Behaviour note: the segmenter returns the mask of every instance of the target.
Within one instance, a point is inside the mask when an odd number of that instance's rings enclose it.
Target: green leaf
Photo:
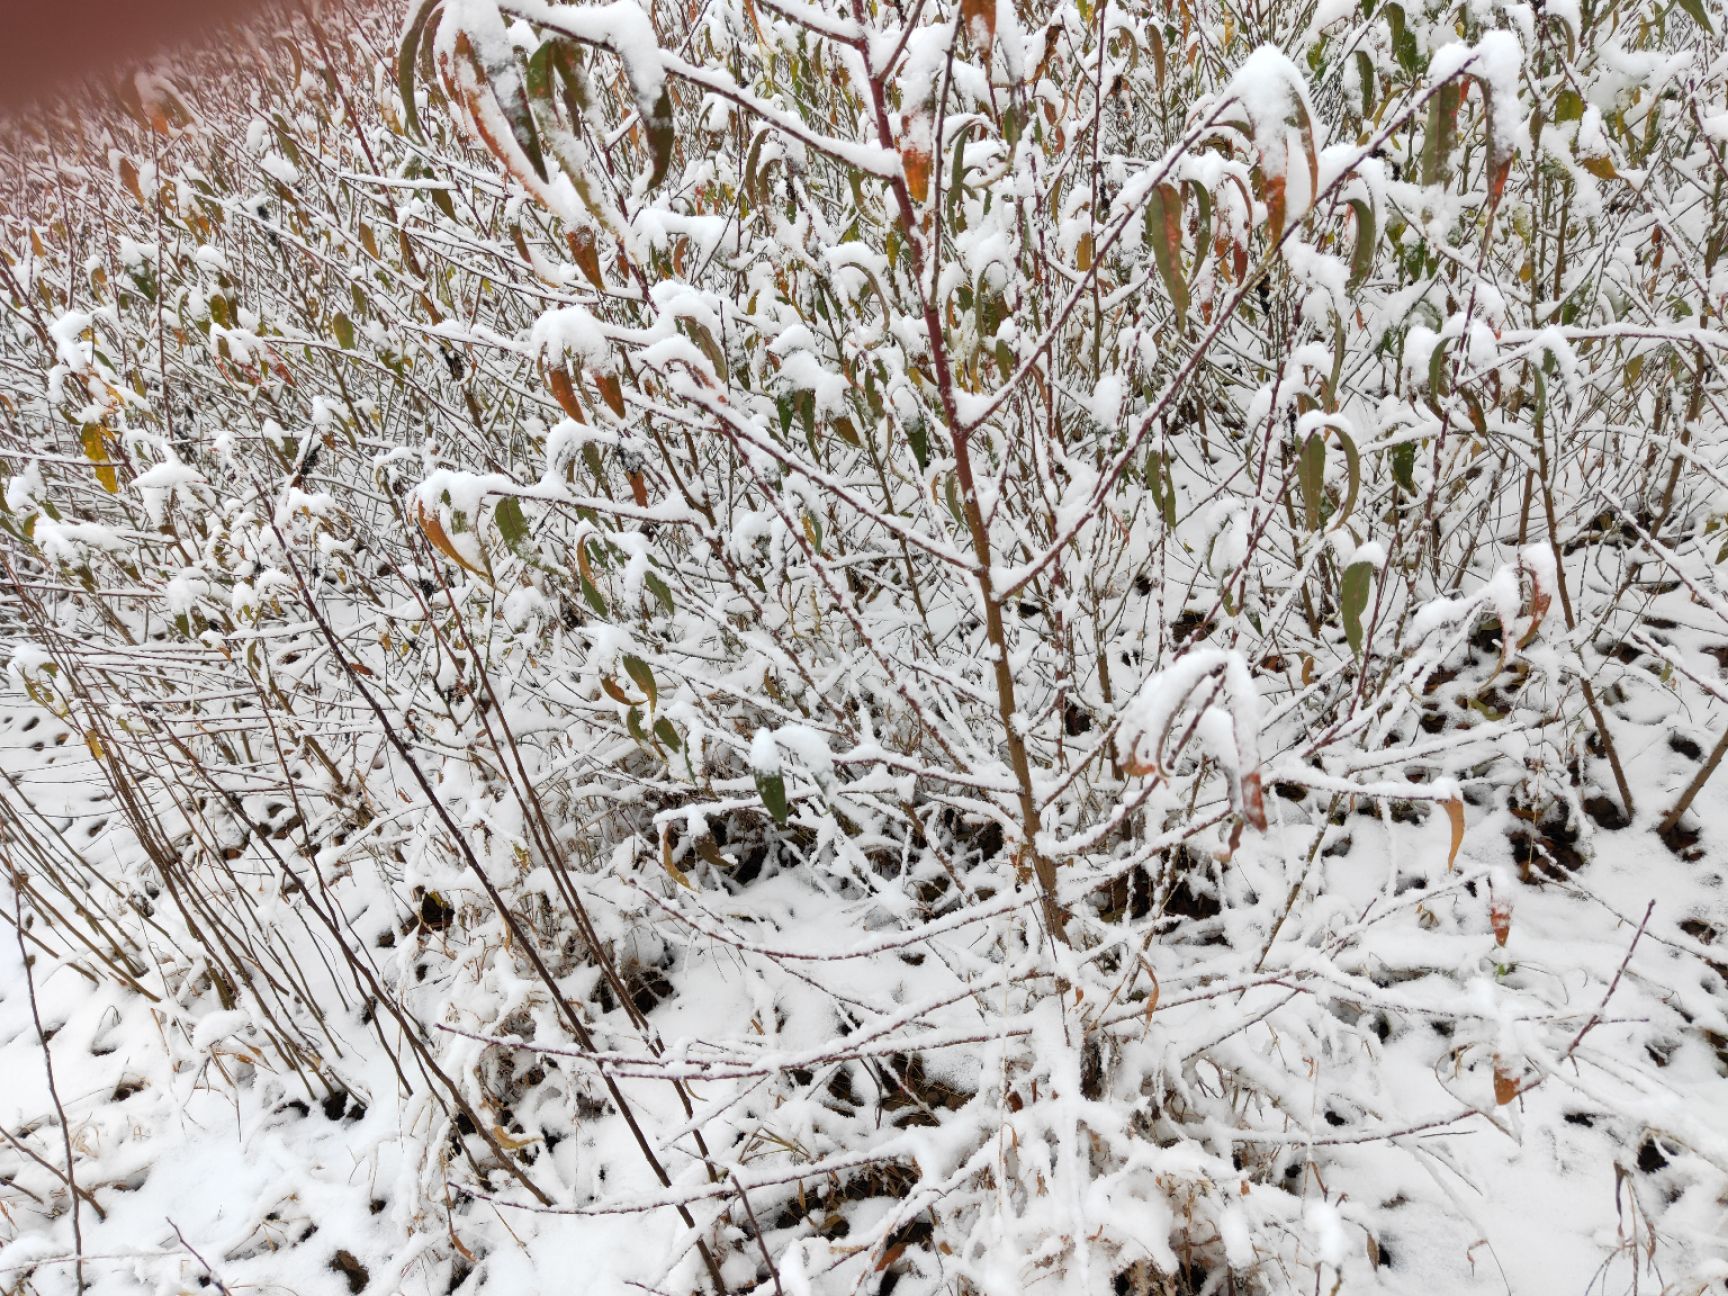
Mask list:
[[[580,578],[580,584],[583,598],[597,615],[607,616],[607,608],[603,598],[593,583],[588,578]]]
[[[1441,85],[1429,101],[1427,121],[1422,156],[1422,181],[1424,185],[1444,184],[1451,177],[1451,154],[1461,96],[1459,82],[1450,80]]]
[[[1682,10],[1708,34],[1714,35],[1714,29],[1708,19],[1702,0],[1677,0]]]
[[[674,726],[663,716],[655,720],[653,728],[654,733],[661,743],[675,753],[680,751],[682,746],[681,741]]]
[[[641,659],[633,655],[625,654],[621,661],[628,676],[647,697],[651,709],[657,705],[657,683],[650,667]]]
[[[1166,528],[1173,531],[1178,524],[1176,489],[1170,473],[1168,456],[1155,451],[1148,454],[1145,467],[1145,477]]]
[[[494,519],[504,540],[512,551],[523,557],[529,557],[527,546],[529,536],[527,522],[518,499],[513,496],[503,496],[494,509]]]
[[[1372,268],[1377,234],[1377,221],[1371,205],[1363,199],[1350,199],[1349,204],[1356,217],[1357,236],[1352,253],[1347,290],[1354,293],[1364,284]]]
[[[397,83],[409,135],[416,140],[425,139],[419,120],[414,90],[415,66],[424,31],[440,6],[440,0],[421,0],[406,24],[397,53]]]
[[[1424,62],[1414,33],[1409,29],[1404,9],[1401,4],[1394,3],[1386,5],[1385,12],[1392,39],[1392,48],[1396,61],[1405,72],[1414,77],[1422,71]]]
[[[756,786],[765,806],[777,824],[783,826],[788,822],[790,808],[783,776],[779,774],[765,774],[758,772],[755,777]]]
[[[669,168],[674,140],[674,122],[669,92],[663,87],[650,112],[644,114],[644,126],[649,146],[651,165],[648,188],[655,189],[663,182]]]
[[[1362,617],[1368,603],[1373,565],[1367,562],[1355,562],[1347,567],[1341,579],[1340,603],[1346,636],[1354,654],[1360,658],[1363,652],[1364,636]]]
[[[1434,348],[1430,356],[1428,367],[1428,387],[1431,397],[1437,399],[1445,390],[1445,358],[1448,340],[1442,340]]]
[[[1344,453],[1347,478],[1344,498],[1338,508],[1329,521],[1331,526],[1336,527],[1342,524],[1352,513],[1360,489],[1361,475],[1360,456],[1353,439],[1340,428],[1334,427],[1333,431]]]
[[[1323,432],[1317,431],[1309,434],[1301,449],[1298,462],[1298,481],[1303,500],[1306,524],[1310,530],[1317,530],[1321,527],[1326,453]]]
[[[929,459],[928,434],[927,427],[922,418],[916,418],[906,426],[907,437],[919,466],[921,470],[928,467]]]
[[[1412,441],[1395,445],[1391,451],[1392,466],[1394,481],[1403,492],[1413,496],[1416,492],[1414,475],[1416,444]]]
[[[1361,115],[1364,119],[1372,116],[1376,82],[1371,58],[1364,50],[1357,50],[1354,56],[1357,69],[1362,101]],[[1371,17],[1367,4],[1364,4],[1364,18]]]
[[[675,604],[670,590],[665,581],[657,573],[649,572],[644,579],[644,584],[660,603],[665,611],[669,615],[675,611]]]

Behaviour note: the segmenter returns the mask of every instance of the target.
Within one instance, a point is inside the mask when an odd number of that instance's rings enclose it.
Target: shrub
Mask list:
[[[1699,0],[1535,5],[863,4],[419,0],[395,42],[367,14],[287,19],[248,92],[196,63],[131,80],[111,104],[16,134],[0,372],[11,677],[20,706],[72,734],[72,784],[106,824],[101,851],[69,836],[41,790],[7,801],[19,941],[165,1025],[163,1063],[220,1059],[260,1122],[295,1093],[417,1131],[390,1215],[452,1286],[476,1265],[508,1281],[511,1229],[553,1247],[548,1211],[580,1218],[599,1281],[663,1290],[1220,1292],[1368,1283],[1428,1209],[1480,1236],[1445,1176],[1468,1171],[1422,1136],[1618,1106],[1618,1137],[1662,1140],[1689,1188],[1627,1198],[1649,1232],[1609,1261],[1696,1291],[1724,1256],[1685,1193],[1721,1193],[1728,1159],[1705,1117],[1660,1105],[1653,1057],[1685,1038],[1684,1075],[1716,1075],[1697,1020],[1722,1018],[1681,881],[1654,953],[1644,890],[1608,889],[1606,920],[1575,896],[1597,827],[1659,827],[1679,851],[1722,742],[1679,787],[1634,760],[1671,706],[1722,698],[1707,639],[1722,634],[1724,51]],[[214,1263],[272,1275],[268,1253],[242,1248]],[[594,1223],[639,1216],[643,1249]]]

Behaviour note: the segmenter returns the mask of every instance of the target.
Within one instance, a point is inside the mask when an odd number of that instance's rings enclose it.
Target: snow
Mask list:
[[[998,5],[987,51],[972,6],[453,0],[417,6],[433,56],[406,68],[422,129],[410,136],[388,52],[397,12],[283,17],[239,77],[240,43],[65,109],[77,129],[5,137],[0,416],[0,1276],[21,1294],[658,1292],[674,1296],[1392,1292],[1702,1296],[1728,1276],[1728,910],[1724,904],[1728,483],[1717,177],[1728,64],[1687,6],[1634,0],[1586,25],[1577,2],[1370,7],[1324,0],[1310,14]],[[930,197],[899,207],[910,143],[932,144]],[[1444,158],[1427,152],[1435,93],[1465,90]],[[1158,186],[1179,195],[1174,244],[1146,216]],[[663,180],[652,174],[664,94],[674,127]]]

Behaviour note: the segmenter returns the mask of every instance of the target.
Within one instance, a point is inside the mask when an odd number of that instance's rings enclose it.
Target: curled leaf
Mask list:
[[[415,64],[423,37],[432,18],[440,7],[441,0],[421,0],[409,14],[397,52],[397,83],[408,133],[416,140],[423,140],[424,136],[419,119],[414,86]]]
[[[657,683],[650,667],[640,658],[626,653],[622,658],[622,665],[633,682],[640,688],[647,698],[651,709],[657,705]]]

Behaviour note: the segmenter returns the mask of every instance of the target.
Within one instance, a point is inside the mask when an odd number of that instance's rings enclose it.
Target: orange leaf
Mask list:
[[[573,420],[580,423],[586,422],[569,375],[560,367],[555,366],[548,371],[548,384],[553,395],[566,414]]]
[[[1496,1104],[1502,1106],[1511,1102],[1521,1090],[1520,1081],[1496,1059],[1493,1070],[1493,1085]]]
[[[615,415],[624,417],[625,407],[620,383],[617,377],[612,375],[594,375],[594,382],[600,393]]]
[[[1274,244],[1278,243],[1282,237],[1285,223],[1286,203],[1286,176],[1280,175],[1268,175],[1265,179],[1265,199],[1268,212],[1269,241]]]
[[[927,200],[931,167],[931,156],[928,150],[918,145],[910,145],[903,149],[901,155],[907,186],[913,200],[919,204]]]
[[[996,9],[995,0],[961,0],[961,12],[962,24],[980,54],[987,58],[994,39],[996,25]]]
[[[1551,604],[1552,597],[1550,593],[1543,589],[1535,571],[1527,566],[1526,570],[1531,578],[1531,594],[1528,610],[1531,621],[1529,626],[1519,640],[1517,645],[1519,649],[1525,648],[1535,639],[1544,618]]]
[[[1464,809],[1461,798],[1454,798],[1443,803],[1451,824],[1451,839],[1447,867],[1449,873],[1454,866],[1464,835],[1465,828]]]
[[[574,260],[585,276],[597,289],[604,291],[605,284],[601,269],[595,237],[591,230],[581,229],[569,235],[568,239]]]
[[[1243,813],[1247,823],[1258,831],[1266,831],[1268,824],[1265,808],[1261,774],[1256,770],[1244,778],[1242,787],[1243,805]]]
[[[1508,940],[1511,926],[1512,908],[1510,904],[1501,900],[1495,900],[1490,907],[1490,922],[1498,946],[1505,946]]]
[[[431,543],[442,553],[463,568],[478,575],[485,576],[485,572],[464,557],[454,544],[437,517],[426,512],[423,505],[417,504],[418,521]]]
[[[121,158],[118,167],[120,178],[124,186],[133,197],[142,205],[146,202],[141,190],[138,171],[135,165],[127,158]]]

